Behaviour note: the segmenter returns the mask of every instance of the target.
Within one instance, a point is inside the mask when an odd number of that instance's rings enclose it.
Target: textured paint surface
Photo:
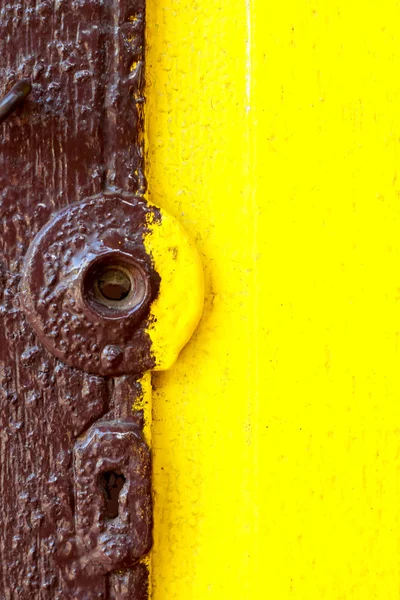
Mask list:
[[[175,362],[181,350],[190,339],[200,319],[203,310],[204,298],[204,281],[203,270],[198,252],[193,241],[177,220],[163,210],[155,208],[155,213],[149,213],[148,226],[148,231],[144,237],[144,244],[147,252],[151,257],[156,271],[161,279],[158,297],[151,304],[150,323],[148,334],[151,340],[151,348],[155,363],[154,370],[168,370]],[[153,214],[160,215],[161,219],[155,219]]]
[[[30,78],[33,90],[24,103],[1,124],[0,145],[0,594],[1,600],[51,600],[89,597],[80,587],[79,572],[70,582],[58,563],[72,549],[68,543],[74,533],[75,520],[73,450],[75,440],[100,418],[118,419],[119,407],[113,405],[112,382],[70,368],[55,359],[42,347],[22,312],[20,288],[24,257],[34,236],[57,210],[116,185],[131,193],[144,192],[142,136],[144,0],[107,1],[93,0],[72,0],[12,3],[0,0],[0,99],[18,80]],[[131,570],[104,578],[100,576],[98,589],[90,589],[90,598],[143,597],[147,595],[147,566],[139,565]],[[49,314],[56,306],[49,307],[48,334],[59,336],[63,316]],[[68,238],[63,259],[80,246],[83,237]],[[44,252],[43,264],[59,268],[63,261]],[[56,274],[49,268],[45,285],[51,286]],[[147,480],[147,532],[151,526]],[[77,320],[72,316],[70,323],[72,330]],[[151,544],[148,533],[145,549]],[[135,398],[130,393],[129,407]]]
[[[159,295],[160,277],[153,267],[151,258],[144,247],[148,216],[156,224],[160,218],[159,211],[139,196],[107,191],[58,212],[35,237],[25,257],[23,279],[21,285],[21,300],[26,316],[41,342],[52,354],[71,367],[99,376],[115,376],[133,373],[140,375],[155,365],[150,339],[146,330],[152,301]],[[130,288],[126,296],[118,301],[107,299],[98,287],[102,276],[110,268],[126,275]]]
[[[362,4],[331,0],[272,4],[259,0],[217,0],[211,4],[189,0],[148,0],[147,95],[148,171],[151,199],[179,218],[195,238],[206,270],[206,309],[199,329],[172,371],[154,377],[154,426],[155,546],[153,556],[153,600],[256,599],[397,600],[400,587],[400,155],[399,6],[394,0]]]

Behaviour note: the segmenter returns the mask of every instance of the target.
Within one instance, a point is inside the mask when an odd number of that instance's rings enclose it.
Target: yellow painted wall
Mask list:
[[[276,3],[263,0],[148,0],[147,126],[149,198],[179,218],[196,240],[206,271],[206,307],[199,329],[171,372],[154,376],[153,413],[154,478],[156,517],[153,563],[153,600],[340,600],[396,600],[400,594],[400,8],[395,0],[352,2],[348,0],[290,0]]]

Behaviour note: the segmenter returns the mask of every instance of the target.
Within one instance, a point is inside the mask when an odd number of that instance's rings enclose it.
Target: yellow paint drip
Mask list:
[[[139,381],[141,388],[142,393],[135,401],[132,408],[138,411],[143,410],[144,420],[144,425],[143,432],[147,443],[151,446],[151,431],[152,409],[152,395],[151,372],[146,372]]]
[[[152,349],[156,362],[155,371],[167,370],[174,364],[181,350],[190,339],[201,317],[204,299],[204,280],[201,262],[194,243],[178,221],[165,211],[161,209],[161,221],[150,219],[148,223],[148,231],[144,241],[146,249],[153,259],[155,269],[161,278],[160,291],[159,295],[152,305],[150,323],[148,331],[152,341]]]
[[[141,63],[141,61],[134,61],[131,65],[130,67],[130,71],[131,73],[135,71],[140,67]],[[127,40],[131,42],[133,40]]]

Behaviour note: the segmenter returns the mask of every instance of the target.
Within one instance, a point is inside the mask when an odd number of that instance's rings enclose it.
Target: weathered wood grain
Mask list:
[[[71,534],[73,513],[72,451],[75,438],[109,409],[108,381],[75,371],[58,362],[40,346],[21,312],[18,293],[24,256],[32,239],[56,210],[110,187],[136,192],[144,189],[143,154],[139,128],[141,117],[144,26],[144,0],[131,0],[126,2],[91,0],[23,1],[17,4],[0,0],[0,93],[4,94],[20,77],[30,77],[34,88],[27,101],[0,127],[0,503],[0,600],[59,599],[67,597],[56,556],[58,538]],[[94,598],[104,598],[105,589],[102,584]]]

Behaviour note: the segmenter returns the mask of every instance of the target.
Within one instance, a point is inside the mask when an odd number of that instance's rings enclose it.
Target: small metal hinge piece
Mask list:
[[[12,114],[17,107],[22,104],[26,97],[30,94],[32,87],[31,83],[29,79],[22,79],[17,83],[15,84],[2,100],[0,100],[0,123],[2,123],[8,116]]]

